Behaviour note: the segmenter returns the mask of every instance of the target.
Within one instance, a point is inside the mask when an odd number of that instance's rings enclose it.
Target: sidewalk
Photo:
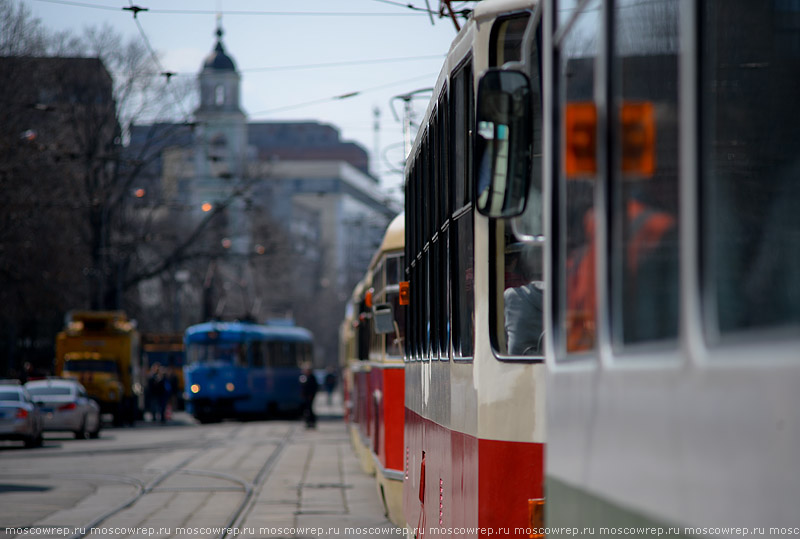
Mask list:
[[[316,429],[308,430],[300,423],[271,469],[266,481],[258,487],[253,501],[238,525],[243,537],[325,537],[348,538],[358,537],[395,538],[403,537],[403,531],[387,520],[373,478],[364,474],[353,451],[344,421],[340,395],[335,394],[332,406],[327,404],[327,394],[320,392],[315,403],[315,410],[319,418]]]

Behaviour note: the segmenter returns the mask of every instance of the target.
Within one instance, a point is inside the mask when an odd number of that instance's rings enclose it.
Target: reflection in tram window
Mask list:
[[[702,46],[709,65],[703,71],[701,102],[702,120],[702,207],[700,212],[704,235],[703,282],[706,288],[708,337],[712,339],[739,330],[770,327],[797,327],[800,322],[800,182],[800,102],[797,97],[800,86],[800,55],[797,48],[785,45],[800,41],[800,23],[785,10],[787,2],[753,2],[742,0],[709,0],[702,3],[703,27],[709,29],[702,36]]]
[[[597,30],[600,26],[598,2],[591,2],[564,39],[560,70],[565,89],[562,99],[565,112],[565,123],[562,135],[562,175],[566,181],[566,260],[562,261],[566,270],[566,284],[560,292],[565,310],[564,316],[566,349],[569,353],[591,351],[596,345],[596,307],[593,197],[596,174],[596,116],[593,103],[594,71],[594,58],[597,53]],[[562,23],[573,15],[569,10],[558,13]]]
[[[677,334],[678,306],[678,244],[677,215],[678,193],[678,89],[677,84],[678,0],[665,0],[643,3],[628,0],[617,5],[615,54],[612,65],[615,92],[614,107],[618,121],[614,123],[619,151],[612,158],[612,191],[613,215],[621,217],[612,219],[611,244],[612,311],[615,342],[632,343],[676,338]]]

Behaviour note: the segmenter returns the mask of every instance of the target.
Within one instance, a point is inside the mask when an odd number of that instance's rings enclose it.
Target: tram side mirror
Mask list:
[[[395,332],[394,323],[394,317],[392,305],[388,303],[373,305],[373,329],[376,334],[387,334]]]
[[[477,180],[475,184],[475,198],[478,211],[483,215],[494,218],[508,218],[520,215],[525,209],[531,178],[531,167],[533,111],[529,78],[520,71],[489,70],[481,79],[478,87],[475,165]]]

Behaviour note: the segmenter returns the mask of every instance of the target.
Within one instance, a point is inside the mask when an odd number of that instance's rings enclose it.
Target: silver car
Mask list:
[[[88,395],[85,388],[75,380],[62,378],[39,380],[28,382],[25,387],[39,407],[44,419],[44,431],[72,431],[77,439],[98,438],[101,428],[101,417],[99,405],[92,399]]]
[[[42,433],[43,423],[39,410],[25,388],[18,384],[0,383],[0,440],[22,440],[26,447],[37,447],[42,445],[43,441]]]

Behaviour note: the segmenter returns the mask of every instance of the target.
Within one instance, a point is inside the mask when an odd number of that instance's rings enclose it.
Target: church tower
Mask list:
[[[195,114],[206,116],[214,116],[220,118],[225,116],[234,117],[245,117],[239,107],[239,96],[240,76],[236,70],[235,64],[231,57],[226,54],[222,41],[223,31],[221,27],[219,20],[216,32],[217,41],[213,51],[205,58],[199,77],[201,96],[201,102]]]
[[[207,168],[209,176],[228,179],[241,176],[247,151],[247,118],[240,108],[240,84],[241,78],[231,57],[226,54],[222,41],[223,31],[219,20],[216,32],[217,41],[213,51],[205,59],[198,77],[200,92],[200,105],[195,111],[198,157],[198,172],[203,173],[203,169]],[[203,167],[203,161],[207,162],[207,167]]]
[[[198,78],[200,94],[200,104],[194,113],[196,125],[195,132],[194,156],[196,176],[193,187],[192,204],[198,208],[207,203],[214,204],[228,199],[234,191],[242,187],[246,174],[248,153],[247,130],[247,118],[240,106],[240,75],[237,71],[235,61],[226,53],[223,43],[223,30],[218,17],[215,47],[203,62]],[[230,253],[246,252],[249,247],[249,224],[241,211],[244,203],[240,198],[229,206],[226,217],[227,238],[231,240]]]

